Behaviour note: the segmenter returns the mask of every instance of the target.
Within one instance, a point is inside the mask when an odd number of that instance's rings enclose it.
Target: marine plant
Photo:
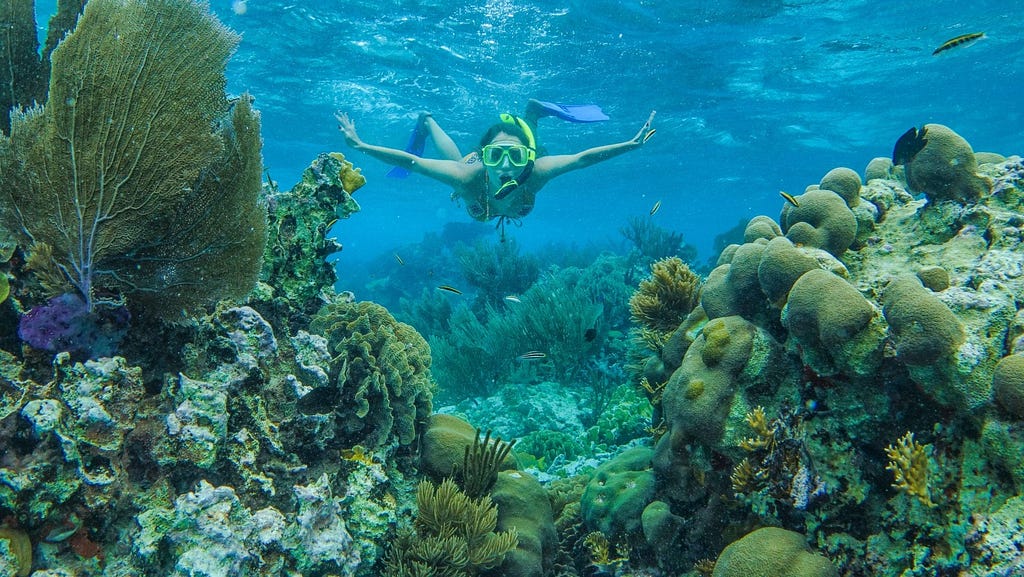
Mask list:
[[[523,254],[514,238],[501,243],[495,243],[489,239],[479,239],[471,245],[461,243],[455,247],[455,254],[464,277],[469,285],[478,289],[476,310],[481,310],[484,305],[498,305],[504,296],[522,293],[537,280],[540,273],[540,263],[536,257]]]
[[[652,219],[643,217],[631,217],[619,231],[625,239],[631,242],[639,257],[634,260],[638,260],[644,264],[674,256],[682,257],[689,261],[695,260],[696,254],[696,249],[686,244],[681,233],[669,231],[655,224]]]
[[[44,105],[12,112],[10,136],[0,136],[1,223],[28,253],[48,256],[34,261],[47,269],[36,273],[61,282],[49,292],[78,293],[88,310],[129,301],[157,317],[178,315],[182,308],[246,294],[255,282],[265,235],[265,210],[258,200],[261,172],[259,120],[247,95],[229,104],[224,95],[226,63],[239,38],[214,18],[205,4],[193,1],[94,0],[88,3],[76,27],[53,52],[48,101]]]
[[[499,512],[488,496],[476,500],[463,493],[450,478],[437,485],[426,479],[420,482],[416,497],[418,513],[414,522],[415,531],[400,531],[384,559],[384,574],[389,577],[412,577],[471,576],[500,565],[508,553],[516,548],[519,540],[515,529],[495,533]]]

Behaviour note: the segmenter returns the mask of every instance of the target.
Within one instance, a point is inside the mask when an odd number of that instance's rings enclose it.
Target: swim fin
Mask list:
[[[609,118],[598,105],[592,104],[575,105],[554,103],[536,100],[531,100],[531,104],[535,103],[540,106],[543,110],[538,116],[554,116],[572,122],[583,123],[598,122],[608,120]]]
[[[428,135],[428,130],[421,121],[417,121],[416,126],[410,136],[404,151],[421,157],[425,149],[426,142]],[[403,167],[398,166],[394,166],[386,173],[386,177],[404,179],[410,175],[411,171]]]

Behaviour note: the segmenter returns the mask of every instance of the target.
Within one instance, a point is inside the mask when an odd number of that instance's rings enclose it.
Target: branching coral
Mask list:
[[[403,532],[399,534],[385,558],[385,574],[389,577],[430,577],[476,575],[482,570],[494,568],[501,564],[507,554],[519,545],[516,529],[496,533],[498,510],[488,497],[473,499],[462,492],[450,478],[437,486],[428,480],[421,481],[417,493],[418,514],[414,524],[415,532]]]
[[[887,446],[885,450],[887,456],[890,460],[886,468],[893,472],[895,480],[892,486],[909,495],[915,497],[923,506],[932,507],[936,505],[931,499],[928,487],[928,471],[930,464],[930,447],[916,442],[912,432],[908,432],[894,444]]]
[[[631,314],[634,321],[643,327],[661,332],[670,332],[676,329],[699,302],[701,279],[679,257],[670,257],[656,262],[651,266],[652,274],[650,278],[641,281],[638,289],[630,299]]]

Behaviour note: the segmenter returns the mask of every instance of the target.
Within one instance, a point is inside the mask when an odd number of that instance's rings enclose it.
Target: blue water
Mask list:
[[[704,1],[598,0],[453,2],[448,0],[350,0],[330,2],[214,0],[211,8],[243,39],[228,68],[228,91],[253,93],[263,118],[265,164],[272,178],[289,188],[318,152],[342,151],[364,170],[369,183],[355,195],[364,210],[340,226],[341,268],[413,241],[451,221],[470,222],[464,210],[449,200],[449,188],[416,174],[405,181],[383,178],[388,166],[346,148],[331,114],[338,109],[351,113],[365,141],[402,148],[419,110],[430,110],[466,151],[500,112],[520,110],[529,97],[571,103],[600,103],[612,120],[592,126],[542,120],[541,138],[553,154],[632,138],[651,110],[657,110],[657,134],[643,149],[553,181],[541,192],[535,209],[512,234],[526,247],[558,242],[616,241],[627,217],[647,214],[657,199],[663,201],[655,223],[680,233],[708,259],[715,236],[756,214],[779,215],[781,190],[798,193],[837,165],[862,170],[872,157],[890,155],[895,140],[910,126],[933,122],[951,126],[978,150],[1020,155],[1024,120],[1020,106],[1024,21],[1010,2],[993,0],[882,2],[875,0]],[[983,30],[987,38],[934,57],[930,52],[950,37]]]

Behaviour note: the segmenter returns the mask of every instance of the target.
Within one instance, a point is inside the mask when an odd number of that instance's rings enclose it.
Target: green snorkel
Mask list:
[[[525,134],[528,140],[526,144],[530,152],[529,160],[526,165],[517,177],[503,182],[493,196],[495,200],[500,200],[506,197],[514,191],[524,182],[528,179],[532,172],[536,155],[536,140],[534,136],[533,131],[527,122],[522,118],[506,113],[502,113],[500,118],[503,123],[518,126]]]

